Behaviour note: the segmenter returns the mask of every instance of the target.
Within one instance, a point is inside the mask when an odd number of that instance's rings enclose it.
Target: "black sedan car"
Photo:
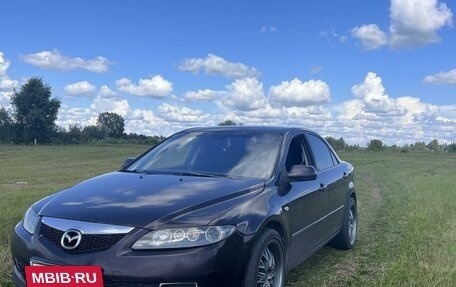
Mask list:
[[[135,159],[127,159],[120,170],[93,178],[42,199],[31,206],[15,229],[11,245],[14,262],[13,278],[17,286],[26,286],[26,278],[45,282],[43,274],[26,277],[28,266],[97,266],[101,271],[104,286],[209,287],[226,286],[284,286],[286,272],[328,243],[338,248],[349,249],[355,245],[357,221],[357,209],[352,165],[341,160],[325,140],[313,131],[295,128],[234,126],[230,127],[196,128],[177,133]],[[54,274],[53,280],[71,280],[74,276]]]

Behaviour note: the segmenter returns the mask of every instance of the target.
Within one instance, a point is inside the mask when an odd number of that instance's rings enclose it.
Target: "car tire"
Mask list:
[[[254,244],[244,276],[243,287],[283,287],[285,279],[285,258],[284,247],[282,239],[278,232],[268,227],[258,238]]]
[[[357,232],[357,224],[358,218],[356,201],[353,197],[349,197],[348,203],[346,211],[344,216],[342,228],[337,236],[332,240],[331,245],[338,249],[347,250],[351,249],[355,245]]]

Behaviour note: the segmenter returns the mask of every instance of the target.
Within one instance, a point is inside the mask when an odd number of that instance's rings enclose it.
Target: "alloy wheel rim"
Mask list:
[[[278,253],[279,248],[275,243],[270,243],[263,251],[260,259],[258,272],[257,279],[257,287],[277,287],[281,286],[282,276],[282,259]]]
[[[355,212],[354,212],[353,208],[350,208],[348,216],[348,232],[350,244],[353,245],[356,237],[356,229],[357,225]]]

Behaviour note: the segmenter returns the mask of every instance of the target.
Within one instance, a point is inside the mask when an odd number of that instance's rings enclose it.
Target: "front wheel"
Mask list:
[[[282,239],[276,231],[272,229],[266,229],[258,238],[253,247],[246,271],[244,275],[243,287],[284,287],[285,267],[284,251]]]
[[[357,224],[358,218],[356,200],[352,197],[350,197],[345,215],[344,216],[343,225],[341,230],[337,236],[333,239],[332,244],[335,248],[347,250],[353,248],[356,240],[357,230]]]

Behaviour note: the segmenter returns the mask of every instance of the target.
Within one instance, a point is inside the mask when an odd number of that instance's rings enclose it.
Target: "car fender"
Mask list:
[[[236,225],[238,232],[245,236],[257,234],[267,227],[278,229],[277,231],[282,234],[285,240],[288,241],[287,234],[289,233],[288,228],[288,223],[282,207],[286,204],[284,198],[278,194],[276,186],[270,186],[265,188],[265,190],[246,201],[240,204],[210,223],[216,225],[232,224]]]

